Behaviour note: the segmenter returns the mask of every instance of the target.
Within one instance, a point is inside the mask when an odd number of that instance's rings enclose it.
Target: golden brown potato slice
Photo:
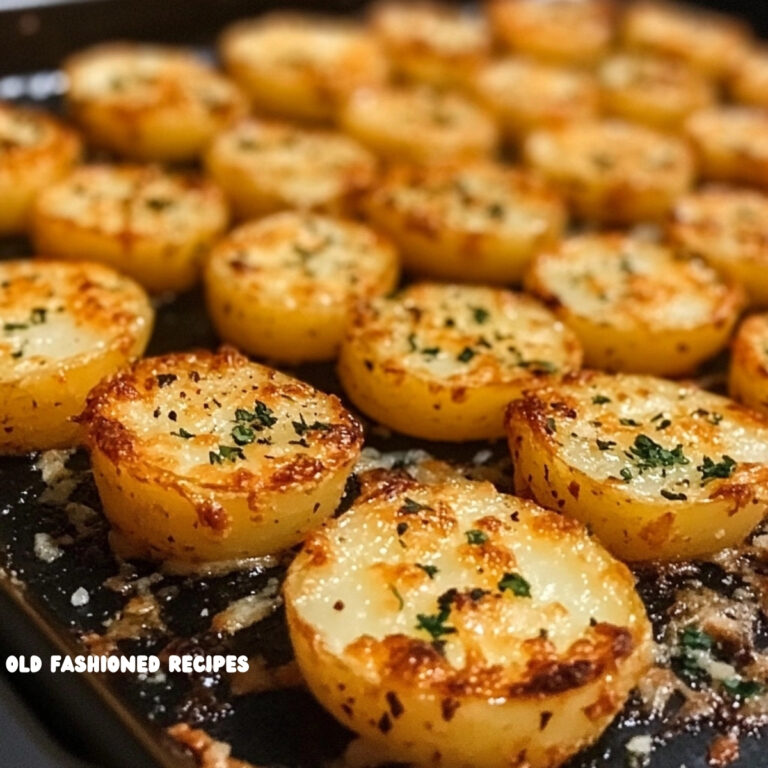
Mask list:
[[[768,306],[768,196],[761,191],[711,186],[680,198],[674,207],[667,230],[670,241],[681,254],[703,258],[727,278],[743,285],[752,304],[763,307]]]
[[[126,555],[191,564],[211,564],[276,553],[292,545],[336,510],[349,472],[360,452],[363,432],[355,419],[343,408],[339,400],[286,375],[255,363],[227,347],[218,352],[188,352],[147,359],[104,381],[92,391],[82,417],[97,487],[119,551]]]
[[[606,120],[571,124],[530,134],[523,147],[526,161],[560,189],[578,216],[593,222],[622,224],[658,220],[665,216],[676,199],[688,190],[693,180],[694,165],[691,153],[683,141],[645,127],[615,120]]]
[[[597,63],[608,50],[614,35],[614,4],[607,0],[497,0],[488,0],[487,7],[492,26],[498,38],[508,47],[515,51],[538,58],[565,65],[591,66]]]
[[[367,199],[365,209],[372,224],[391,237],[401,250],[405,265],[411,271],[434,278],[476,283],[520,283],[526,267],[536,253],[558,241],[566,224],[565,207],[556,193],[530,172],[495,164],[476,164],[421,167],[403,166],[393,167]]]
[[[759,47],[750,50],[740,58],[730,80],[729,85],[730,92],[735,100],[746,104],[763,107],[768,107],[768,47]]]
[[[405,475],[378,470],[362,476],[362,493],[349,512],[312,534],[290,569],[284,591],[291,637],[298,662],[310,690],[339,721],[368,740],[378,761],[450,768],[506,768],[513,765],[552,768],[596,739],[610,722],[651,661],[651,631],[631,574],[576,523],[514,497],[498,493],[491,484],[459,480],[423,485]]]
[[[718,78],[726,77],[739,62],[749,45],[750,37],[747,27],[736,19],[725,15],[704,10],[688,4],[651,0],[630,4],[623,21],[622,36],[626,47],[648,51],[681,59],[708,76]]]
[[[81,143],[76,133],[55,119],[43,113],[0,102],[0,236],[23,233],[28,229],[31,210],[35,196],[42,190],[66,174],[77,161],[81,152]]]
[[[610,233],[576,236],[564,241],[560,247],[543,253],[534,260],[526,280],[527,288],[551,307],[557,316],[576,333],[584,349],[586,366],[600,369],[670,376],[693,374],[700,365],[726,347],[744,304],[744,293],[741,286],[724,283],[713,269],[698,260],[680,260],[668,247],[623,234]]]
[[[581,349],[574,335],[537,301],[525,295],[492,288],[424,283],[412,285],[393,298],[376,300],[360,309],[342,344],[338,370],[343,387],[353,403],[369,416],[400,433],[433,440],[460,441],[495,438],[503,435],[503,412],[507,403],[526,389],[553,376],[580,368]]]
[[[371,16],[372,27],[391,62],[396,73],[406,79],[444,87],[465,85],[472,72],[489,58],[491,51],[490,35],[485,20],[475,13],[464,12],[453,5],[422,0],[383,0],[374,6]]]
[[[537,128],[561,125],[573,121],[587,120],[596,117],[600,104],[599,90],[595,79],[591,74],[523,58],[507,58],[494,61],[479,70],[473,80],[474,91],[479,99],[498,119],[507,138],[513,142],[519,141],[528,133]]]
[[[439,91],[424,87],[398,87],[390,86],[359,91],[340,109],[339,120],[341,128],[386,160],[419,163],[466,161],[487,157],[495,152],[498,142],[498,130],[492,117],[473,102],[457,93]]]
[[[289,13],[274,13],[236,24],[225,31],[219,47],[225,68],[247,93],[258,110],[279,117],[326,121],[333,117],[337,103],[359,88],[385,83],[388,73],[388,65],[382,50],[373,36],[355,23],[337,18]]]
[[[113,373],[143,353],[150,336],[154,314],[146,294],[137,284],[102,265],[88,262],[68,263],[37,259],[0,262],[0,455],[72,447],[80,441],[80,429],[72,420],[82,409],[89,391],[105,376]]]
[[[284,212],[244,225],[233,232],[216,247],[207,263],[205,281],[209,313],[221,338],[252,354],[278,361],[299,362],[335,359],[356,301],[388,293],[396,286],[399,272],[397,252],[390,243],[371,229],[355,222],[308,213]]]
[[[756,108],[731,106],[714,107],[696,112],[688,118],[685,125],[686,133],[696,152],[701,175],[709,180],[743,182],[764,187],[768,186],[768,110]]]
[[[768,315],[761,314],[748,317],[741,325],[733,342],[729,376],[729,394],[735,399],[764,414],[768,414]]]
[[[93,165],[81,167],[40,194],[36,201],[33,213],[33,239],[39,253],[69,260],[87,259],[103,262],[134,278],[152,292],[188,290],[199,280],[203,261],[211,245],[224,231],[228,222],[228,209],[223,194],[215,185],[196,176],[168,173],[155,166],[121,165]]]
[[[360,194],[371,186],[376,177],[377,165],[375,157],[353,139],[332,131],[309,130],[287,124],[250,119],[241,122],[218,136],[207,153],[205,160],[208,171],[225,191],[240,218],[257,217],[287,209],[318,210],[335,214],[344,214],[353,211]]]
[[[196,56],[184,49],[149,45],[105,44],[88,49],[69,58],[63,66],[68,80],[67,105],[73,117],[81,126],[92,142],[131,159],[159,161],[185,161],[198,157],[216,132],[247,112],[247,102],[237,87]]]
[[[644,376],[582,372],[551,386],[530,392],[509,407],[507,425],[514,466],[516,492],[529,495],[540,503],[583,521],[615,555],[625,560],[687,560],[740,544],[763,518],[768,507],[768,421],[728,399],[685,384]]]
[[[676,131],[692,112],[708,106],[715,100],[715,91],[710,81],[686,63],[676,59],[641,53],[624,52],[615,54],[604,61],[598,71],[603,105],[607,112],[615,116],[662,130]]]

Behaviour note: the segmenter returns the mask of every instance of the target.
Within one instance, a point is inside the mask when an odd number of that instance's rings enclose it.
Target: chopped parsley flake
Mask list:
[[[637,459],[637,466],[640,471],[647,469],[662,467],[670,467],[676,465],[686,465],[690,463],[683,453],[683,447],[680,443],[672,450],[666,449],[646,435],[641,434],[636,437],[633,445],[628,451]]]
[[[235,462],[237,459],[244,460],[245,456],[241,448],[232,446],[219,445],[219,453],[211,451],[209,454],[209,461],[211,465],[216,464],[221,464],[225,461]]]
[[[663,498],[674,501],[683,501],[687,500],[687,495],[684,493],[677,493],[670,491],[666,489],[662,489],[660,493]]]
[[[439,571],[438,567],[433,565],[427,565],[418,563],[415,565],[427,574],[430,580],[434,580],[434,577]]]
[[[474,321],[478,324],[485,324],[490,316],[490,312],[486,309],[482,307],[473,307],[472,309]]]
[[[445,635],[457,633],[455,627],[447,626],[445,624],[450,615],[451,605],[457,593],[455,589],[446,592],[438,598],[438,602],[439,612],[435,614],[418,614],[416,629],[423,630],[429,633],[434,640],[438,640]]]
[[[477,353],[470,347],[465,347],[462,351],[457,357],[457,360],[464,363],[468,363],[475,357]]]
[[[522,597],[531,597],[530,583],[517,573],[511,573],[507,572],[499,582],[498,587],[500,591],[511,591],[515,596]]]
[[[620,475],[625,482],[629,483],[632,479],[632,471],[628,468],[625,467],[620,470]]]
[[[723,689],[732,696],[737,699],[746,699],[761,694],[765,690],[762,684],[753,680],[744,680],[740,678],[732,678],[722,682]]]
[[[310,424],[307,423],[303,414],[300,414],[300,421],[293,421],[292,424],[294,430],[299,437],[303,437],[307,432],[314,431],[328,431],[332,428],[330,424],[320,422],[316,420],[314,423]]]
[[[465,533],[467,540],[470,545],[479,545],[484,543],[488,541],[488,537],[485,532],[477,529],[471,529]]]
[[[635,427],[640,426],[639,422],[633,419],[629,418],[620,418],[619,421],[622,426],[631,426]]]
[[[232,438],[239,447],[253,443],[255,439],[255,433],[253,429],[245,424],[239,423],[234,428],[232,431]]]
[[[195,435],[180,427],[177,432],[171,432],[171,436],[176,436],[185,439],[190,439],[195,437]]]
[[[602,440],[597,437],[596,441],[598,449],[602,451],[605,451],[616,446],[618,444],[614,441],[608,440]]]
[[[424,510],[432,510],[432,507],[420,503],[408,497],[406,497],[403,504],[400,508],[400,512],[408,514],[414,514]]]
[[[697,470],[702,473],[702,486],[715,479],[720,478],[724,479],[730,477],[737,464],[737,462],[729,456],[723,455],[722,460],[716,463],[710,457],[704,456],[702,464],[697,467]]]
[[[591,403],[598,405],[606,404],[611,402],[611,399],[603,395],[599,394],[594,396]]]
[[[389,587],[390,590],[397,600],[399,605],[398,610],[401,611],[404,607],[404,600],[400,592],[395,586],[390,584]]]

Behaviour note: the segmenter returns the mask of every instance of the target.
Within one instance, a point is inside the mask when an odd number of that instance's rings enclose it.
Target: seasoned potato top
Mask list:
[[[677,59],[639,53],[624,52],[613,55],[604,62],[599,71],[600,84],[610,94],[622,95],[622,92],[640,99],[652,100],[654,104],[677,110],[690,105],[694,108],[712,101],[714,96],[712,86],[701,74]]]
[[[558,250],[541,254],[533,264],[529,276],[529,285],[545,302],[563,306],[567,311],[586,318],[595,323],[604,323],[613,327],[691,328],[730,320],[743,298],[740,291],[721,282],[714,270],[699,261],[677,259],[668,247],[618,233],[578,235],[565,241]]]
[[[382,121],[386,115],[387,130],[393,130],[399,135],[413,138],[428,146],[462,145],[465,141],[480,142],[484,145],[492,145],[496,139],[496,128],[488,114],[468,99],[457,93],[424,87],[403,88],[388,87],[362,90],[353,95],[347,109],[365,119],[375,114],[377,121]]]
[[[373,155],[352,139],[335,132],[305,129],[285,124],[250,119],[243,121],[218,136],[211,149],[224,164],[254,175],[257,184],[278,190],[283,197],[299,207],[312,208],[344,194],[367,188],[372,182],[376,172],[376,161]]]
[[[481,16],[462,12],[454,7],[444,4],[420,1],[384,0],[373,9],[373,27],[386,46],[398,50],[441,55],[447,58],[483,56],[490,51],[490,37],[485,21]]]
[[[745,27],[731,17],[672,2],[651,1],[639,2],[629,7],[624,24],[624,38],[627,45],[651,50],[689,60],[715,75],[727,71],[743,53],[748,37]]]
[[[222,41],[222,53],[228,65],[250,68],[266,79],[290,76],[303,79],[310,78],[330,87],[343,89],[347,81],[351,84],[375,83],[383,81],[387,74],[386,62],[375,40],[362,28],[348,21],[318,16],[276,13],[234,25],[225,34]]]
[[[768,263],[768,195],[756,190],[730,188],[713,186],[679,199],[673,211],[669,229],[671,240],[690,254],[700,254],[706,257],[710,254],[736,261],[752,261]]]
[[[108,44],[95,47],[72,57],[64,64],[69,83],[68,97],[74,102],[97,102],[106,107],[124,111],[126,119],[132,114],[151,109],[183,109],[220,118],[224,121],[245,112],[245,101],[236,86],[195,56],[182,49],[149,45]]]
[[[87,262],[65,263],[39,259],[0,262],[0,379],[11,380],[38,373],[64,370],[69,362],[85,361],[110,349],[129,350],[152,322],[152,311],[145,293],[135,282],[102,265]]]
[[[768,421],[728,399],[699,389],[691,384],[673,382],[651,377],[583,372],[566,378],[562,383],[530,392],[510,406],[510,416],[523,420],[547,442],[556,458],[601,483],[625,490],[627,494],[663,504],[673,501],[704,501],[710,499],[732,499],[739,505],[747,503],[757,494],[766,495],[768,479]]]
[[[222,279],[232,280],[239,290],[249,291],[254,297],[271,297],[299,310],[307,300],[330,307],[380,292],[381,283],[388,279],[397,257],[392,245],[368,227],[352,222],[309,213],[285,212],[244,225],[233,232],[213,251],[210,268]]]
[[[411,286],[392,299],[377,299],[360,311],[349,333],[354,340],[366,346],[366,353],[383,365],[388,371],[401,370],[415,376],[457,385],[481,385],[516,382],[542,375],[567,372],[579,368],[582,353],[574,335],[538,302],[524,295],[491,288],[424,283]]]
[[[522,58],[506,58],[490,63],[477,74],[476,87],[479,95],[501,112],[508,111],[539,117],[542,122],[554,122],[580,117],[591,117],[597,109],[598,95],[594,78],[587,73]]]
[[[6,177],[24,172],[34,172],[34,165],[44,163],[52,157],[58,160],[61,155],[70,156],[73,161],[80,151],[80,143],[75,133],[53,118],[44,113],[0,102],[0,181]]]
[[[392,169],[371,197],[373,205],[393,211],[407,218],[407,225],[420,232],[439,234],[447,230],[470,234],[483,234],[502,238],[511,235],[515,237],[545,235],[554,225],[559,229],[564,225],[565,211],[558,195],[532,173],[491,163],[480,163],[468,165],[439,165],[427,167],[401,166]]]
[[[37,214],[45,217],[70,222],[72,226],[124,239],[127,246],[136,238],[153,238],[182,243],[197,233],[220,230],[226,225],[227,209],[222,193],[215,185],[198,177],[168,173],[156,166],[120,165],[93,165],[78,168],[60,182],[46,189],[37,200]]]
[[[731,80],[731,89],[735,98],[750,104],[756,104],[764,106],[768,105],[768,47],[763,46],[751,50],[739,59],[738,67]]]
[[[586,184],[620,184],[628,180],[633,187],[658,187],[667,183],[676,184],[680,176],[690,174],[692,166],[691,153],[682,141],[644,127],[615,120],[576,123],[556,128],[534,132],[529,136],[525,146],[526,158],[535,165],[555,175],[575,178]]]
[[[761,376],[768,377],[768,314],[754,314],[745,319],[739,328],[738,333],[734,341],[733,350],[732,365],[737,365],[750,371],[759,371]],[[753,383],[757,387],[762,389],[763,384],[759,379]]]
[[[558,58],[567,59],[569,51],[575,46],[581,50],[589,50],[597,53],[608,45],[613,35],[613,4],[606,0],[513,0],[490,0],[489,7],[492,18],[496,19],[502,36],[525,46],[528,40],[545,41],[541,43],[552,50],[553,57],[557,51],[561,54]]]
[[[356,460],[362,440],[362,428],[334,396],[324,395],[305,383],[254,362],[227,347],[217,353],[201,351],[144,359],[107,380],[93,390],[81,420],[87,425],[90,447],[95,447],[137,476],[170,483],[194,482],[198,486],[244,494],[312,485],[324,475]]]
[[[312,534],[289,572],[285,591],[305,630],[334,654],[376,680],[464,698],[510,697],[560,692],[589,683],[632,652],[645,638],[647,622],[628,569],[605,552],[577,522],[544,510],[527,501],[498,493],[491,484],[463,480],[424,485],[403,474],[374,470],[362,476],[362,493],[349,512]]]
[[[693,140],[702,146],[705,152],[710,151],[725,153],[729,156],[733,155],[744,161],[752,160],[762,163],[768,162],[768,112],[760,108],[729,106],[721,106],[699,111],[691,116],[686,123],[687,132]]]

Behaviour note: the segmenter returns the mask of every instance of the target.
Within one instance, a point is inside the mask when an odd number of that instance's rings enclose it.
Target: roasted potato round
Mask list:
[[[75,446],[79,441],[79,426],[71,420],[81,412],[89,392],[103,377],[113,373],[143,353],[152,330],[153,312],[146,294],[137,284],[102,265],[88,262],[67,263],[39,259],[0,262],[0,455]]]
[[[374,226],[389,235],[401,249],[405,266],[411,271],[432,277],[463,282],[519,283],[527,265],[536,253],[558,241],[566,222],[566,212],[558,196],[535,176],[526,171],[488,163],[470,165],[421,167],[403,166],[392,168],[366,201],[365,210]]]
[[[537,131],[529,135],[524,146],[524,155],[529,165],[538,170],[565,195],[577,215],[593,222],[623,224],[661,219],[670,209],[675,199],[688,190],[693,180],[694,168],[692,155],[683,141],[645,127],[613,120],[569,124],[563,127]]]
[[[729,393],[732,397],[757,411],[768,414],[768,315],[762,314],[749,316],[741,325],[733,342],[729,376]]]
[[[371,20],[373,29],[391,62],[396,73],[406,79],[438,86],[464,86],[471,72],[489,58],[491,46],[490,35],[484,19],[478,15],[464,12],[451,5],[425,0],[383,0],[374,7]]]
[[[731,352],[731,364],[728,380],[728,391],[731,397],[764,414],[768,414],[768,315],[752,315],[742,323],[733,341]]]
[[[209,314],[220,337],[249,353],[273,360],[292,363],[333,359],[337,353],[354,304],[359,300],[388,293],[396,286],[398,277],[398,258],[395,249],[387,240],[361,224],[308,213],[284,212],[244,225],[233,232],[214,249],[206,267],[205,282]]]
[[[707,76],[718,78],[726,77],[738,63],[749,45],[749,33],[745,26],[731,17],[682,4],[650,0],[629,5],[623,21],[622,35],[624,44],[628,47],[675,57],[687,62]]]
[[[658,129],[676,131],[692,112],[708,106],[715,100],[715,90],[707,78],[684,62],[676,59],[640,53],[625,52],[616,54],[603,61],[599,71],[599,77],[603,106],[609,114]]]
[[[82,417],[96,485],[113,532],[113,544],[122,555],[191,564],[226,562],[274,553],[291,546],[336,510],[349,472],[361,452],[362,428],[338,401],[289,376],[255,363],[226,347],[218,352],[188,352],[141,360],[131,368],[105,380],[91,392]]]
[[[494,61],[479,70],[473,80],[474,91],[479,100],[497,117],[507,138],[513,142],[517,142],[533,129],[559,125],[573,121],[586,120],[597,116],[599,105],[599,91],[595,80],[590,74],[521,58],[509,58]]]
[[[614,4],[608,0],[522,0],[488,0],[487,6],[492,26],[498,38],[510,48],[517,52],[564,65],[594,66],[607,51],[614,35]]]
[[[726,277],[743,285],[753,306],[768,307],[768,195],[756,190],[740,189],[712,186],[680,198],[674,207],[667,230],[668,238],[678,251],[684,255],[703,258]]]
[[[190,160],[200,155],[215,133],[247,112],[247,100],[233,84],[191,53],[183,49],[149,45],[107,44],[94,47],[73,56],[65,62],[64,70],[68,80],[67,105],[72,115],[93,143],[132,159],[173,162]]]
[[[362,475],[362,493],[349,512],[313,533],[290,568],[284,590],[291,640],[304,678],[313,694],[340,722],[368,740],[380,761],[449,768],[507,768],[514,765],[553,768],[596,739],[605,730],[651,661],[651,630],[630,572],[606,552],[578,523],[496,490],[491,484],[464,480],[424,485],[407,476],[378,470]]]
[[[34,197],[42,190],[66,174],[77,161],[81,152],[81,143],[75,132],[53,118],[39,112],[0,102],[0,236],[22,233],[27,230]]]
[[[768,510],[768,421],[728,399],[685,384],[644,376],[582,372],[555,384],[529,392],[508,408],[507,427],[514,466],[516,492],[583,521],[616,556],[628,561],[692,559],[740,544]]]
[[[730,92],[735,100],[747,104],[768,108],[768,47],[761,47],[750,50],[739,59],[738,65],[733,73],[729,83]]]
[[[768,110],[747,107],[719,106],[697,112],[689,117],[685,125],[687,135],[694,147],[698,157],[700,173],[705,179],[748,183],[768,187]]]
[[[537,301],[524,295],[498,289],[453,285],[417,284],[408,287],[394,298],[378,299],[359,310],[343,341],[338,367],[341,383],[352,402],[364,413],[398,432],[431,440],[460,441],[494,438],[503,435],[503,412],[507,403],[526,389],[553,376],[579,369],[582,353],[576,337]]]
[[[357,91],[342,108],[339,115],[340,124],[345,131],[385,159],[418,163],[464,161],[477,159],[493,154],[498,142],[498,131],[493,119],[485,111],[457,93],[439,91],[424,87],[391,87]]]
[[[680,260],[668,247],[623,234],[611,233],[576,236],[564,241],[559,248],[542,253],[534,260],[526,280],[527,289],[550,306],[558,317],[575,332],[583,346],[586,366],[607,370],[675,376],[694,373],[699,365],[726,347],[744,304],[744,293],[741,286],[723,283],[714,270],[697,260]]]
[[[286,13],[275,13],[238,23],[225,30],[219,48],[226,69],[250,97],[256,109],[276,116],[325,122],[333,117],[337,103],[358,88],[380,84],[386,81],[388,74],[387,61],[375,38],[364,29],[348,21],[327,17]]]
[[[194,176],[167,173],[155,166],[117,165],[81,166],[59,182],[49,187],[38,196],[33,212],[32,234],[38,253],[73,260],[87,259],[106,263],[134,278],[152,292],[179,291],[191,288],[199,279],[203,260],[211,245],[224,231],[228,222],[228,210],[223,194],[215,185]]]
[[[240,218],[256,217],[291,208],[323,211],[336,214],[349,213],[355,206],[358,196],[372,184],[376,177],[377,166],[375,157],[351,138],[330,131],[308,130],[295,126],[249,119],[220,134],[207,152],[205,160],[208,171],[225,191]]]

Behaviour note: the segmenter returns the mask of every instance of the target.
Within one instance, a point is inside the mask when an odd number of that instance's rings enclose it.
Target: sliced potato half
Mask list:
[[[738,65],[733,73],[729,83],[730,93],[736,101],[751,105],[768,108],[768,47],[762,46],[750,50],[739,59]]]
[[[488,0],[487,6],[490,19],[497,37],[508,47],[517,52],[564,65],[591,66],[597,63],[608,50],[614,35],[614,4],[608,0],[517,0]]]
[[[69,58],[63,66],[68,80],[67,105],[73,117],[94,143],[132,159],[158,161],[186,161],[198,157],[217,131],[247,112],[247,102],[236,86],[186,49],[150,45],[106,44],[88,49]]]
[[[676,131],[691,113],[708,106],[715,101],[715,91],[712,84],[706,77],[686,63],[677,59],[642,53],[623,52],[615,54],[604,61],[599,70],[599,76],[603,106],[609,114],[662,130]]]
[[[289,570],[284,590],[289,628],[297,660],[311,692],[342,724],[368,739],[380,761],[449,768],[506,768],[513,766],[553,768],[600,736],[650,663],[651,629],[630,573],[576,523],[515,497],[499,494],[491,484],[463,480],[424,486],[405,475],[374,471],[362,477],[362,493],[350,510],[311,536]]]
[[[527,288],[552,308],[556,315],[576,333],[583,347],[586,366],[608,370],[676,376],[694,373],[699,365],[726,347],[744,304],[744,292],[739,285],[723,283],[714,270],[698,260],[680,260],[668,247],[623,234],[611,233],[576,236],[564,241],[559,248],[541,254],[532,265],[526,280]]]
[[[768,315],[761,314],[748,317],[741,325],[733,342],[729,376],[729,394],[735,399],[756,410],[768,415]]]
[[[153,293],[188,290],[199,280],[203,261],[212,244],[224,231],[228,222],[228,209],[223,194],[215,185],[196,176],[168,173],[155,166],[121,165],[81,166],[59,182],[49,187],[38,196],[33,213],[33,239],[39,253],[64,259],[78,260],[87,259],[103,262],[134,278]]]
[[[473,80],[474,91],[478,98],[499,120],[506,136],[511,142],[517,142],[533,129],[593,118],[597,115],[600,104],[599,91],[595,78],[588,73],[523,58],[507,58],[494,61],[479,70]]]
[[[480,283],[520,283],[526,267],[536,253],[558,241],[566,224],[566,210],[558,195],[536,176],[527,171],[489,163],[463,165],[418,166],[400,166],[392,168],[367,199],[365,209],[373,225],[390,236],[402,251],[405,266],[416,273],[435,278]]]
[[[508,408],[507,427],[514,466],[516,491],[588,524],[606,547],[623,560],[687,560],[740,544],[763,518],[768,508],[768,421],[728,399],[688,385],[650,377],[583,372],[552,386],[531,391]]]
[[[750,37],[746,26],[732,17],[681,3],[650,0],[629,5],[623,21],[622,35],[624,44],[628,47],[675,57],[687,62],[707,76],[718,78],[726,77],[738,63],[749,45]]]
[[[90,389],[104,377],[113,373],[143,353],[152,329],[153,311],[146,295],[140,286],[103,265],[85,262],[69,263],[39,259],[0,262],[0,454],[13,454],[75,446],[80,440],[79,426],[71,420],[81,412]]]
[[[434,90],[426,87],[388,87],[357,91],[340,110],[339,119],[341,128],[386,160],[420,163],[466,161],[487,157],[495,152],[498,141],[498,130],[492,117],[473,102],[457,93]]]
[[[55,119],[40,112],[0,102],[0,236],[23,233],[28,229],[34,198],[39,192],[65,175],[77,161],[81,152],[81,143],[76,133]]]
[[[686,133],[697,154],[700,174],[709,180],[741,182],[768,188],[768,110],[758,108],[731,106],[725,105],[702,110],[690,116],[685,125]]]
[[[372,230],[360,224],[310,213],[284,212],[244,225],[233,232],[215,248],[207,264],[205,282],[209,313],[221,338],[254,355],[291,363],[332,359],[336,356],[354,305],[357,301],[388,293],[395,287],[399,274],[397,253],[390,243]]]
[[[393,66],[395,72],[406,79],[438,86],[463,86],[472,72],[489,58],[491,50],[490,34],[483,16],[461,10],[450,4],[425,0],[383,0],[373,7],[371,22],[374,30]]]
[[[616,120],[605,120],[574,123],[557,128],[537,131],[529,135],[524,146],[524,155],[529,165],[538,170],[563,193],[579,216],[592,222],[621,224],[659,220],[669,211],[675,199],[688,190],[693,180],[694,166],[692,154],[682,140],[645,127]]]
[[[768,307],[768,195],[760,191],[712,186],[680,198],[675,205],[667,230],[669,239],[678,251],[685,255],[703,258],[727,278],[743,285],[752,304],[761,307]]]
[[[235,24],[223,33],[219,48],[226,69],[249,96],[257,110],[279,117],[326,121],[332,119],[337,103],[358,88],[384,83],[388,74],[387,61],[375,38],[363,28],[349,21],[336,18],[290,13],[274,13]]]
[[[80,422],[84,424],[96,483],[118,552],[128,556],[193,564],[225,562],[275,553],[291,546],[336,510],[349,472],[361,452],[362,429],[336,399],[286,375],[252,362],[227,347],[218,353],[191,352],[146,359],[101,383],[90,395]]]
[[[210,148],[205,159],[208,171],[225,191],[240,218],[256,217],[291,208],[342,214],[352,211],[360,194],[374,182],[377,170],[376,159],[370,152],[351,138],[330,131],[310,130],[286,124],[250,119],[241,122],[218,136]]]
[[[433,440],[464,441],[503,436],[503,412],[507,403],[526,389],[553,376],[579,369],[582,351],[574,335],[534,298],[498,289],[429,283],[412,285],[393,298],[375,300],[359,310],[342,344],[338,370],[343,387],[353,403],[369,416],[401,433]]]

